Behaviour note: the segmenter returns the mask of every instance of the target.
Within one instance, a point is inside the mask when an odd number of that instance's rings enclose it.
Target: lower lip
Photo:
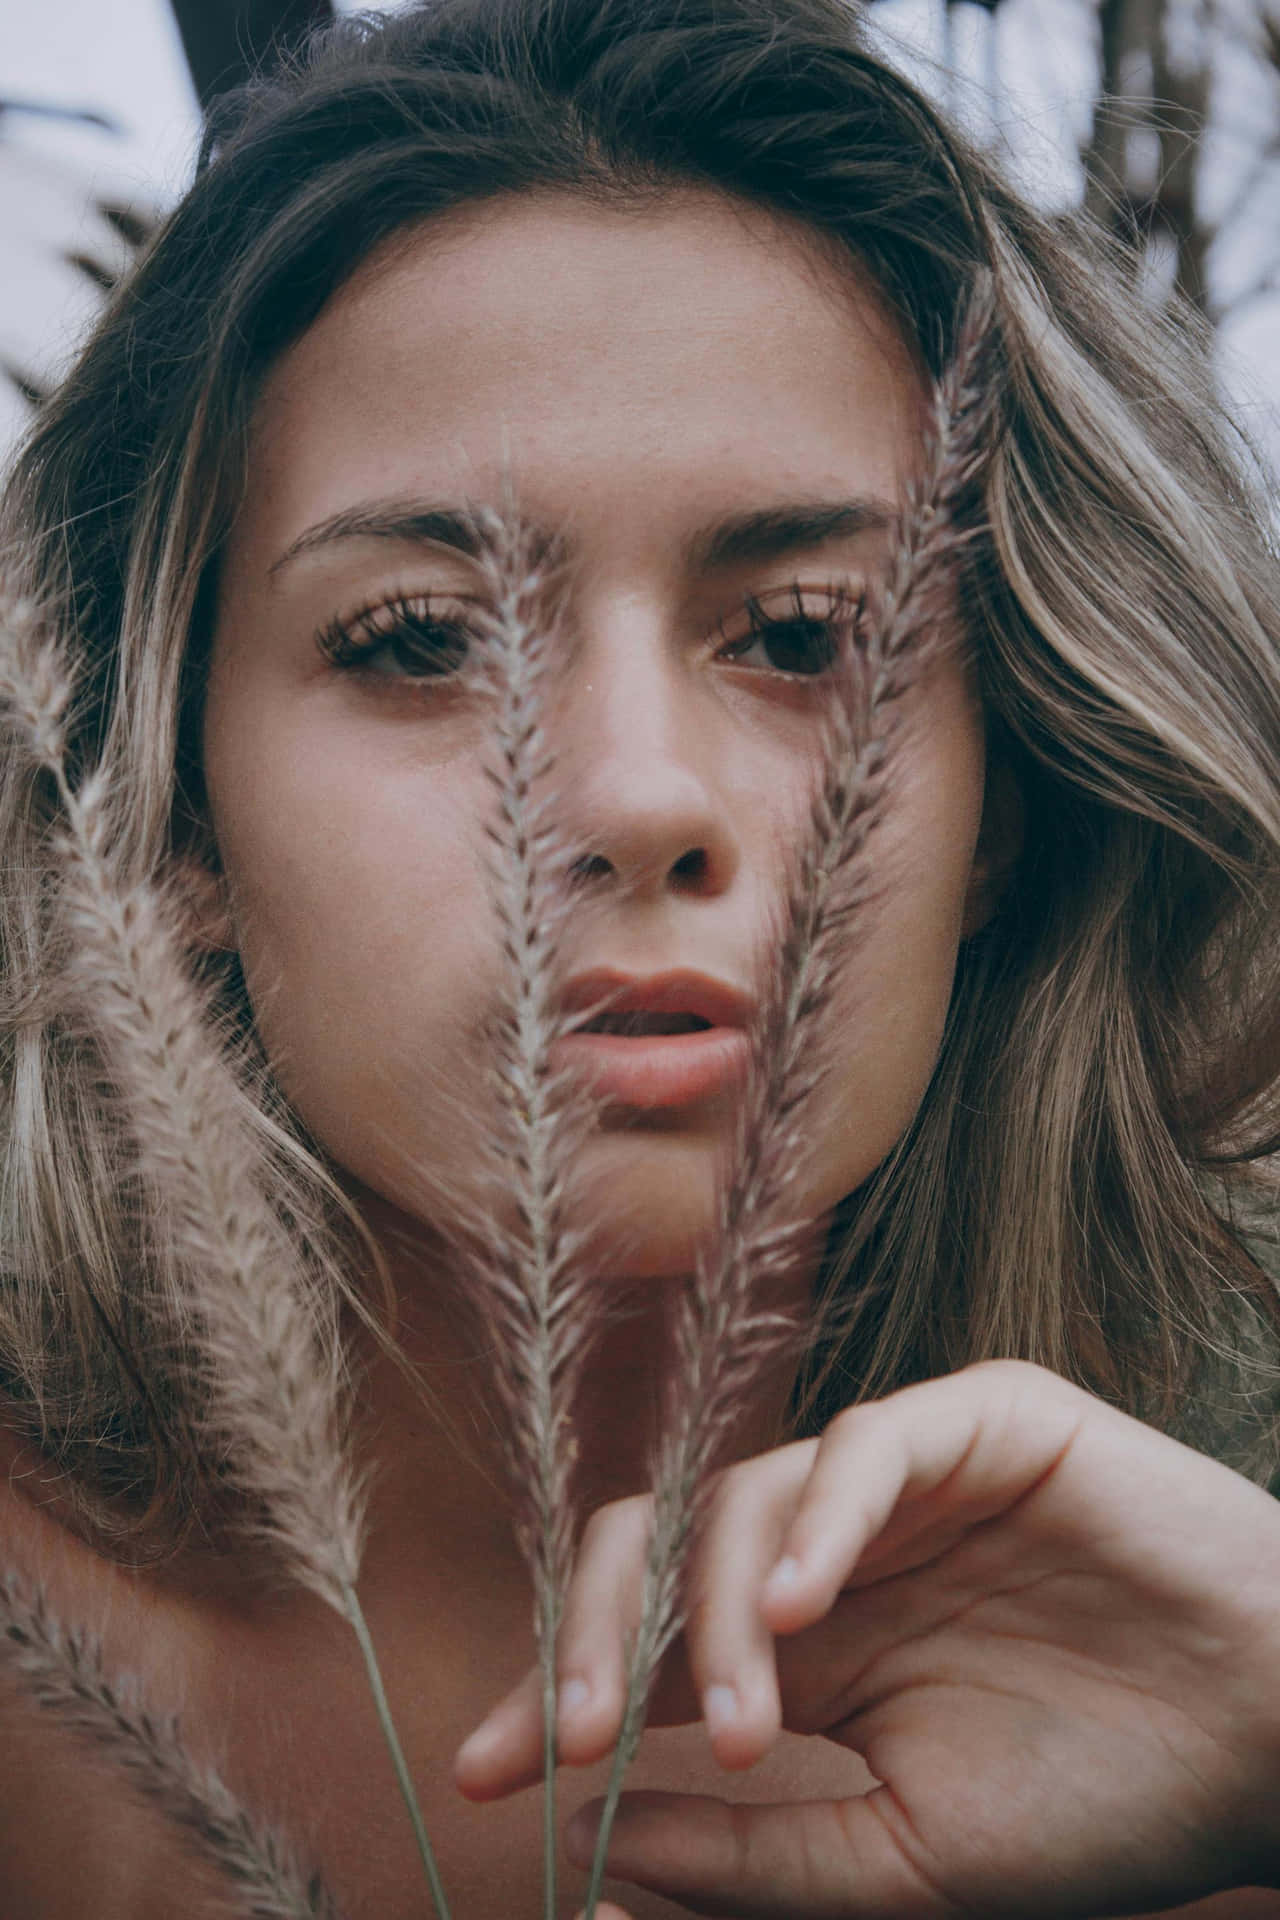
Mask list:
[[[632,1108],[647,1110],[687,1105],[722,1092],[743,1078],[748,1060],[748,1040],[744,1029],[713,1028],[687,1034],[630,1037],[598,1033],[570,1034],[557,1043],[554,1053],[556,1063],[583,1073],[594,1093]]]

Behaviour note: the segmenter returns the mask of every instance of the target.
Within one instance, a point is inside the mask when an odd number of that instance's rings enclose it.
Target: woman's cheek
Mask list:
[[[869,874],[870,888],[834,993],[829,1028],[831,1069],[812,1131],[815,1144],[809,1187],[816,1201],[828,1207],[869,1177],[911,1125],[938,1062],[953,986],[981,816],[982,765],[964,740],[963,755],[946,778],[928,762],[876,832],[880,842]]]
[[[475,1104],[474,1037],[496,960],[496,939],[479,860],[470,838],[453,832],[452,810],[424,791],[375,807],[373,791],[347,793],[319,826],[313,810],[296,806],[297,787],[285,781],[273,801],[256,809],[253,845],[229,835],[237,935],[255,1021],[281,1087],[307,1127],[341,1165],[379,1191],[402,1180],[405,1168],[444,1154]]]

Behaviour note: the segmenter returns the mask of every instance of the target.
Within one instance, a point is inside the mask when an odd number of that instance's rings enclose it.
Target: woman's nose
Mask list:
[[[739,844],[729,800],[721,781],[714,732],[690,671],[651,635],[613,633],[609,644],[585,649],[559,698],[554,743],[557,811],[575,854],[571,871],[582,882],[614,880],[630,894],[658,896],[674,890],[713,895],[728,888],[738,864]]]

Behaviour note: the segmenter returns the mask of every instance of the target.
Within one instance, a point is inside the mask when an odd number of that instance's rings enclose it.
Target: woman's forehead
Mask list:
[[[642,208],[608,208],[565,193],[515,196],[465,209],[400,236],[362,266],[267,377],[254,423],[244,535],[273,547],[267,565],[312,524],[370,501],[398,497],[490,499],[513,473],[528,504],[559,520],[625,515],[651,521],[663,506],[704,521],[726,507],[760,507],[775,495],[849,494],[892,499],[918,424],[922,389],[913,356],[871,284],[852,263],[840,272],[804,226],[708,191],[680,194]]]

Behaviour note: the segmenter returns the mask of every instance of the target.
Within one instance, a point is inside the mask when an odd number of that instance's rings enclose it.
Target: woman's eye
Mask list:
[[[735,663],[758,664],[787,675],[814,677],[830,669],[839,651],[842,627],[854,616],[854,603],[845,596],[836,596],[821,610],[807,606],[799,588],[795,588],[787,605],[771,612],[757,599],[751,596],[745,605],[750,624],[747,633],[730,643],[725,652]],[[750,659],[759,649],[759,659]]]
[[[365,611],[347,622],[336,622],[317,637],[321,652],[339,668],[358,671],[376,678],[414,680],[444,678],[457,674],[465,663],[473,640],[461,617],[437,614],[426,596],[398,599]]]

